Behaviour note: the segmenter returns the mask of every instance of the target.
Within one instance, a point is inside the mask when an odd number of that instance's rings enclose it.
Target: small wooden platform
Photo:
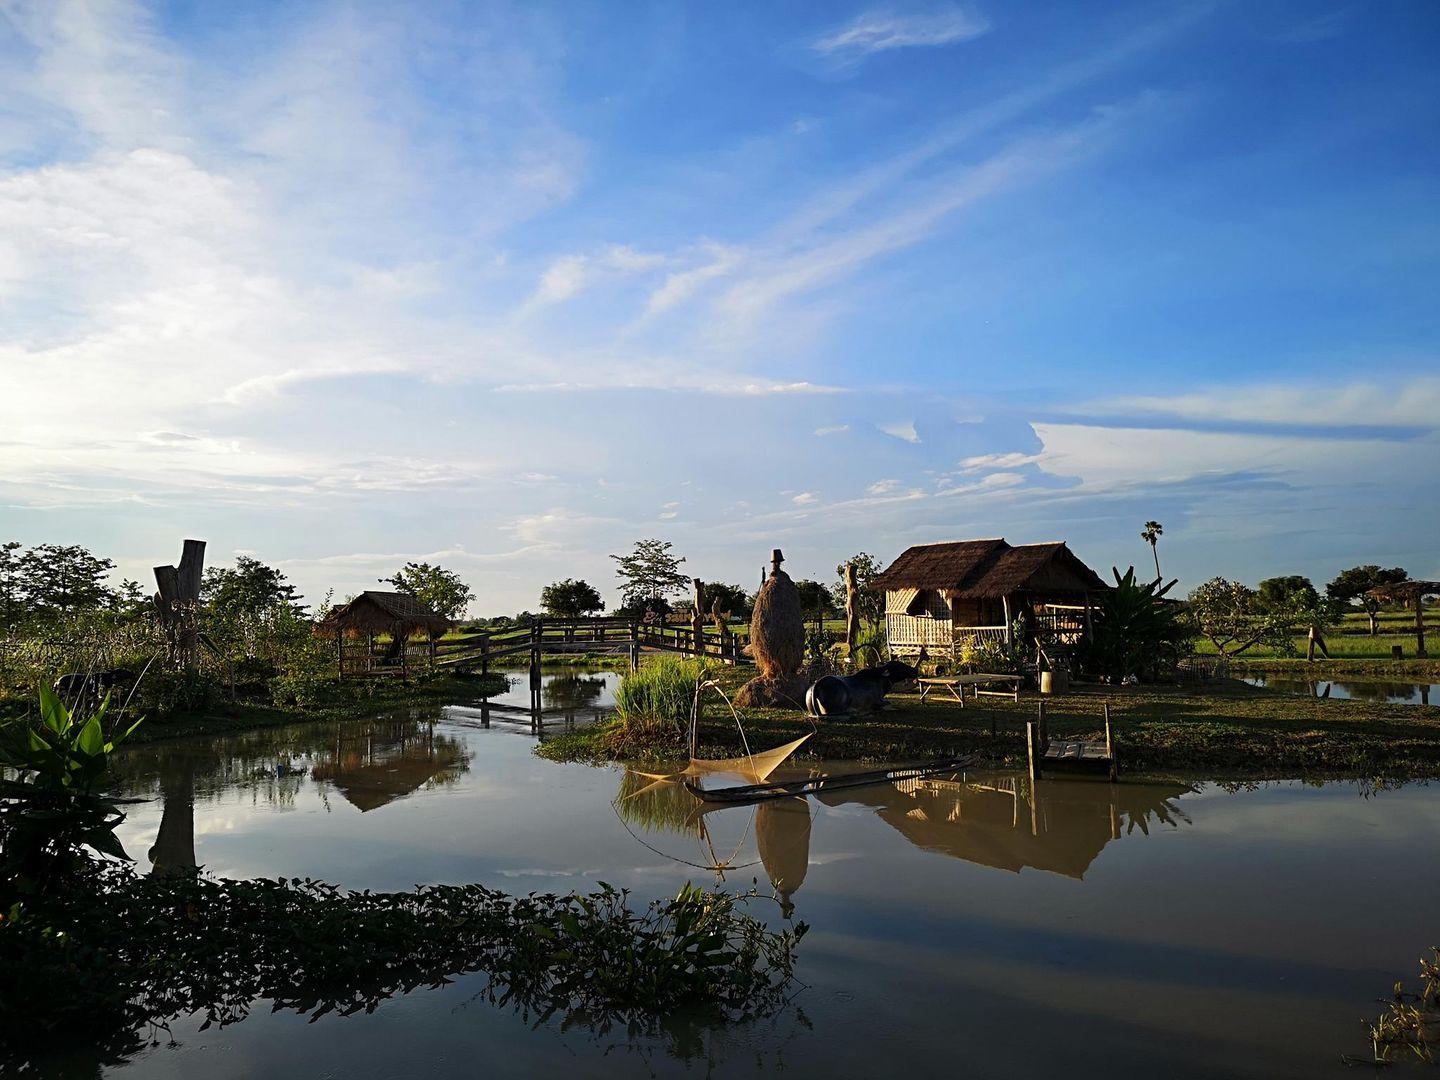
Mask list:
[[[1039,703],[1037,721],[1026,723],[1026,736],[1031,782],[1039,778],[1042,771],[1103,773],[1113,782],[1118,778],[1118,759],[1113,736],[1108,699],[1102,706],[1104,737],[1103,741],[1053,740],[1048,737],[1044,700]]]

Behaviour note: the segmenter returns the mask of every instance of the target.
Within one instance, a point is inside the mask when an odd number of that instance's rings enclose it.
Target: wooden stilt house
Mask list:
[[[869,585],[886,593],[885,617],[887,638],[892,655],[956,656],[967,642],[1019,640],[1028,652],[1037,640],[1048,646],[1073,644],[1090,631],[1093,597],[1107,588],[1101,578],[1060,542],[1016,546],[1000,538],[924,544],[909,548]]]

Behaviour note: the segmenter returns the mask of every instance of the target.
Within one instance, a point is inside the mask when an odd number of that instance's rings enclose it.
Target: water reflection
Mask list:
[[[337,725],[327,758],[312,765],[311,776],[334,787],[343,797],[362,812],[373,810],[420,790],[454,782],[468,768],[469,758],[461,744],[451,737],[436,734],[434,722],[421,724],[413,719],[369,722],[357,729]]]
[[[542,740],[550,733],[587,726],[604,717],[614,705],[614,695],[620,676],[615,671],[572,670],[560,672],[542,672],[536,685],[528,672],[497,672],[508,680],[506,688],[498,693],[484,696],[464,705],[445,707],[444,718],[454,723],[487,729],[495,725],[522,729]]]
[[[1253,686],[1274,690],[1278,692],[1323,699],[1357,700],[1382,703],[1427,705],[1440,704],[1440,684],[1427,683],[1423,684],[1372,680],[1355,680],[1343,682],[1327,680],[1311,680],[1257,674],[1245,677],[1241,680]]]
[[[964,772],[949,776],[846,789],[813,797],[829,808],[864,807],[918,849],[1013,873],[1032,868],[1080,880],[1106,845],[1138,830],[1148,836],[1152,823],[1176,829],[1190,821],[1177,802],[1196,788],[1182,783],[1103,783],[1084,780],[1042,780],[1033,785],[1024,775],[996,772]],[[624,823],[652,837],[682,838],[688,843],[668,848],[637,835],[642,844],[680,862],[711,870],[719,876],[760,863],[779,897],[787,903],[806,880],[814,818],[809,801],[799,797],[737,807],[703,802],[680,785],[626,771],[614,804]]]

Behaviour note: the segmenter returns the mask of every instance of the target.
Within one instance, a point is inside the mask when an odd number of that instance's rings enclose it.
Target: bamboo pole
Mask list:
[[[1108,699],[1102,705],[1103,712],[1106,753],[1108,761],[1108,774],[1110,782],[1115,782],[1118,777],[1118,763],[1116,759],[1110,711],[1110,705]]]

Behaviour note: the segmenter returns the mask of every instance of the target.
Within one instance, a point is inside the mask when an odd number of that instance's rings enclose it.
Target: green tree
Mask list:
[[[636,541],[633,549],[629,554],[608,556],[618,564],[616,574],[619,579],[622,602],[625,608],[633,610],[643,608],[647,601],[654,599],[664,601],[690,587],[691,579],[679,569],[686,559],[673,555],[671,542],[651,538]]]
[[[1258,584],[1257,593],[1259,602],[1267,608],[1279,610],[1299,605],[1312,607],[1318,603],[1319,596],[1309,578],[1301,575],[1289,575],[1265,579]]]
[[[456,573],[426,562],[407,562],[403,568],[391,577],[380,579],[381,584],[390,584],[400,591],[413,596],[442,617],[454,619],[461,615],[474,598],[473,592]]]
[[[1333,621],[1334,613],[1332,606],[1303,591],[1282,594],[1280,599],[1264,600],[1259,592],[1240,583],[1216,577],[1200,586],[1189,595],[1188,610],[1197,631],[1210,640],[1223,655],[1236,656],[1257,645],[1265,645],[1282,654],[1293,654],[1295,636],[1310,627],[1320,632]]]
[[[1368,595],[1369,590],[1383,585],[1394,584],[1410,579],[1407,571],[1398,567],[1386,569],[1374,564],[1367,564],[1342,571],[1326,587],[1326,594],[1330,599],[1346,605],[1359,603],[1368,616],[1370,637],[1376,636],[1379,630],[1377,617],[1381,607],[1381,602]]]
[[[112,595],[104,580],[115,564],[112,560],[98,557],[80,545],[41,544],[28,550],[17,560],[23,602],[30,613],[45,616],[62,616],[106,606]]]
[[[1158,557],[1158,539],[1163,533],[1163,526],[1158,521],[1150,520],[1145,523],[1141,535],[1142,539],[1151,546],[1156,570],[1156,583],[1160,581],[1162,577]]]
[[[0,544],[0,630],[6,630],[14,627],[20,622],[25,612],[23,581],[21,566],[22,545],[17,540]]]
[[[548,614],[555,617],[572,619],[586,616],[605,609],[604,602],[597,590],[586,581],[568,578],[547,585],[541,593],[541,605]]]
[[[873,555],[861,551],[846,561],[854,564],[856,568],[859,613],[864,621],[874,626],[883,620],[885,599],[883,593],[870,589],[870,583],[883,571],[883,567]],[[845,561],[836,567],[837,581],[832,587],[832,594],[837,610],[844,611],[846,600]]]
[[[753,604],[753,599],[748,592],[739,586],[716,582],[706,583],[704,598],[707,614],[718,603],[719,611],[728,613],[735,618],[748,618]]]
[[[795,583],[800,598],[802,614],[808,619],[818,615],[823,619],[834,615],[836,611],[835,599],[830,589],[818,582],[810,579],[799,579]]]
[[[297,614],[304,612],[296,590],[282,572],[251,557],[242,555],[238,557],[234,568],[213,567],[206,570],[202,581],[201,598],[207,609],[214,616],[229,620],[262,619],[283,605]]]

